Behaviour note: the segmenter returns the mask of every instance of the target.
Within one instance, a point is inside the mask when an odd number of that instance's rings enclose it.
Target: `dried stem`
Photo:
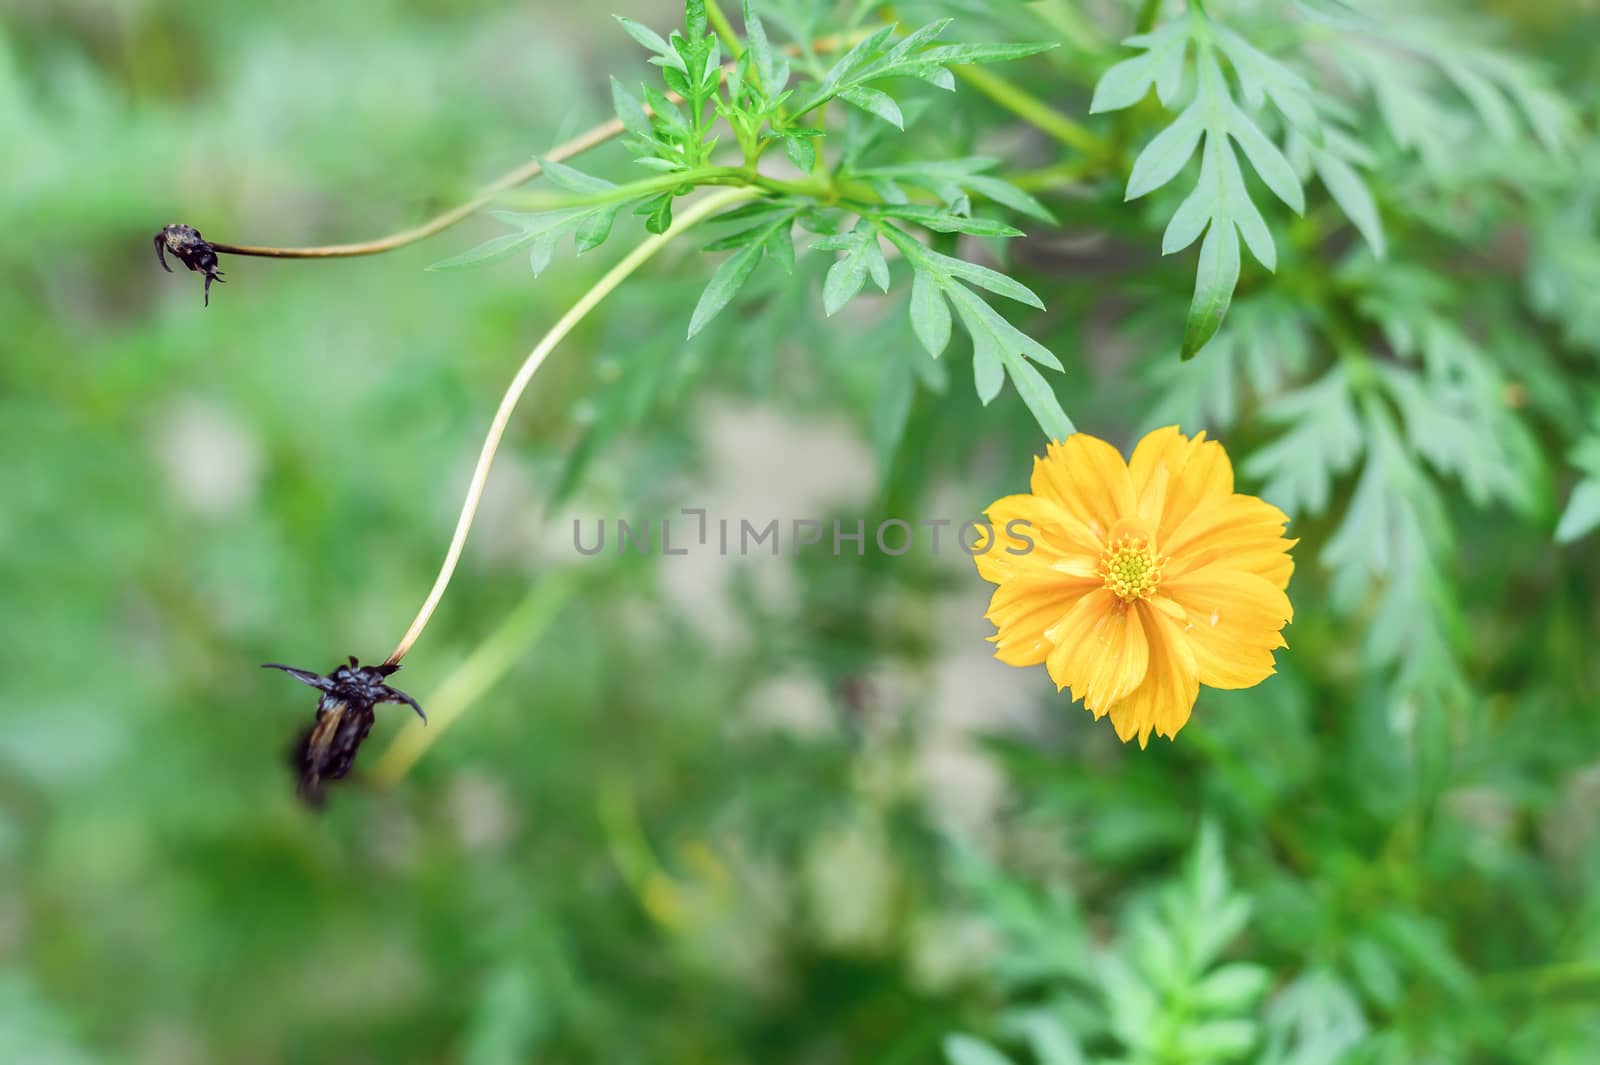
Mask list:
[[[535,160],[503,175],[485,187],[471,199],[417,226],[374,240],[356,243],[290,248],[237,245],[213,241],[209,243],[216,252],[259,257],[305,259],[349,257],[384,253],[430,237],[456,224],[490,203],[500,194],[538,176],[543,170],[542,161]],[[620,134],[623,130],[620,121],[613,120],[597,126],[556,147],[546,154],[545,158],[559,162],[580,154]]]
[[[482,447],[454,533],[435,584],[407,632],[385,663],[396,664],[402,659],[422,633],[449,584],[469,532],[497,450],[511,416],[533,376],[548,355],[592,309],[674,237],[728,205],[757,194],[757,188],[728,189],[703,198],[684,211],[665,232],[644,240],[593,285],[535,345],[505,392]]]

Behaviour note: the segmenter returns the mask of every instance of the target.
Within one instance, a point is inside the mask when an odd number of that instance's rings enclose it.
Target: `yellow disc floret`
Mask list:
[[[1099,565],[1105,588],[1126,602],[1151,598],[1157,589],[1161,573],[1161,561],[1154,553],[1149,537],[1141,535],[1125,535],[1117,538],[1102,554]]]

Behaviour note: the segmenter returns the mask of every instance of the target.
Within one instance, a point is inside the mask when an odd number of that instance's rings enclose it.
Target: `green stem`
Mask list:
[[[500,442],[512,415],[533,376],[551,352],[600,302],[676,236],[729,205],[757,194],[755,188],[743,187],[712,194],[690,206],[664,233],[645,239],[590,288],[547,332],[530,352],[504,394],[483,444],[452,539],[435,583],[405,635],[385,663],[398,664],[424,630],[448,586],[469,533]]]
[[[598,206],[627,201],[682,187],[696,187],[714,185],[740,187],[760,183],[763,179],[745,168],[727,167],[702,167],[634,181],[599,192],[552,198],[548,201],[549,209],[557,210],[577,207]]]
[[[1091,21],[1083,14],[1078,5],[1062,0],[1042,0],[1036,7],[1037,16],[1059,34],[1064,43],[1083,53],[1096,54],[1104,51],[1108,42]]]
[[[1580,960],[1554,963],[1539,967],[1488,974],[1485,981],[1491,992],[1498,997],[1528,996],[1536,998],[1567,990],[1589,986],[1600,988],[1600,962]]]
[[[748,165],[743,167],[708,167],[645,179],[596,193],[558,196],[533,194],[502,200],[504,205],[528,211],[553,211],[623,202],[682,187],[724,186],[738,188],[753,188],[776,195],[805,196],[824,196],[828,190],[824,183],[812,180],[791,181],[765,176]]]
[[[1153,28],[1161,7],[1163,0],[1144,0],[1135,23],[1135,34],[1142,34],[1149,33]]]
[[[707,13],[710,24],[734,60],[739,59],[743,52],[742,40],[716,0],[706,0]]]
[[[1107,153],[1107,145],[1098,135],[1045,102],[984,68],[976,66],[956,66],[951,68],[956,75],[992,101],[1060,142],[1096,158],[1103,158]]]
[[[1046,167],[1004,175],[1004,180],[1015,187],[1030,192],[1069,187],[1081,184],[1094,168],[1081,158],[1066,161]]]

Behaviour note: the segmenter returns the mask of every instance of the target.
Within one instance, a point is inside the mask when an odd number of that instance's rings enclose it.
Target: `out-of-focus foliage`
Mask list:
[[[1600,224],[1599,17],[1591,3],[1417,5],[927,0],[885,8],[795,0],[724,6],[744,67],[733,91],[707,75],[720,11],[685,5],[630,0],[611,10],[551,3],[11,0],[0,23],[0,1062],[396,1061],[1249,1063],[1255,1065],[1592,1062],[1600,1029]],[[1206,692],[1177,742],[1125,749],[1044,677],[987,658],[984,588],[962,553],[805,552],[741,559],[578,555],[570,519],[654,518],[702,505],[713,519],[963,519],[1025,484],[1029,457],[1058,413],[1120,445],[1172,421],[1226,442],[1241,483],[1294,516],[1296,616],[1277,676],[1249,692]],[[688,237],[625,283],[549,361],[514,424],[460,575],[401,679],[427,706],[449,672],[489,640],[515,663],[395,787],[350,782],[320,818],[295,804],[285,749],[312,705],[257,663],[377,659],[427,590],[488,415],[522,352],[627,247],[664,227],[678,194],[755,161],[767,182],[726,226]],[[392,231],[462,200],[481,182],[620,112],[628,135],[504,199],[514,232],[491,219],[371,260],[293,263],[225,257],[228,283],[203,310],[197,284],[155,266],[149,237],[172,220],[238,243],[326,243]],[[518,603],[556,576],[572,590],[555,622],[521,643]],[[425,271],[497,237],[535,260]],[[703,114],[644,115],[668,89],[707,97]],[[850,57],[809,47],[838,33],[872,42]],[[398,725],[383,715],[364,767]]]

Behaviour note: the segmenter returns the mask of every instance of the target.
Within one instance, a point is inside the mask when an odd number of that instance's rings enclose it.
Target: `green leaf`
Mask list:
[[[1053,1009],[1046,1007],[1023,1012],[1014,1019],[1014,1025],[1023,1034],[1040,1065],[1087,1065],[1087,1060],[1078,1041],[1063,1018]]]
[[[1233,99],[1217,56],[1219,48],[1231,60],[1246,98],[1258,106],[1269,99],[1302,135],[1321,141],[1320,129],[1303,80],[1197,9],[1192,7],[1188,16],[1155,34],[1129,40],[1148,49],[1133,68],[1124,68],[1105,86],[1105,109],[1134,103],[1133,93],[1157,78],[1156,61],[1181,60],[1187,49],[1173,43],[1175,33],[1194,43],[1197,86],[1193,100],[1143,148],[1131,168],[1124,198],[1133,201],[1167,185],[1179,176],[1200,145],[1201,164],[1195,188],[1181,201],[1162,234],[1163,255],[1184,250],[1205,234],[1193,297],[1181,348],[1184,360],[1199,352],[1220,327],[1240,274],[1239,239],[1268,271],[1277,269],[1276,246],[1266,220],[1250,196],[1236,153],[1242,153],[1266,186],[1296,213],[1304,213],[1304,191],[1289,159]]]
[[[615,15],[616,20],[633,40],[648,50],[662,57],[675,57],[674,51],[668,46],[667,42],[651,29],[625,16]]]
[[[982,173],[998,165],[999,160],[988,157],[966,157],[954,159],[925,161],[916,164],[858,169],[854,175],[875,185],[886,199],[893,195],[901,204],[907,200],[899,185],[928,189],[957,214],[970,214],[970,192],[985,197],[1019,212],[1047,222],[1054,222],[1054,216],[1037,199],[1007,182]]]
[[[1050,51],[1058,46],[1052,42],[1027,42],[1023,43],[962,43],[937,46],[911,56],[912,65],[920,64],[955,65],[973,65],[1013,61]]]
[[[1268,139],[1245,113],[1236,106],[1231,106],[1228,111],[1227,128],[1262,180],[1275,195],[1298,214],[1303,214],[1305,208],[1303,190],[1293,168],[1279,148]]]
[[[1311,159],[1319,179],[1331,197],[1362,236],[1378,259],[1385,259],[1387,252],[1387,243],[1378,207],[1366,183],[1348,162],[1328,151],[1312,148]]]
[[[628,132],[648,140],[653,139],[654,131],[643,104],[639,98],[634,96],[616,77],[610,79],[612,94],[613,108],[624,128]]]
[[[1265,1049],[1257,1065],[1339,1065],[1369,1032],[1359,1001],[1350,988],[1326,969],[1315,968],[1293,981],[1274,996],[1265,1011]]]
[[[1262,966],[1244,963],[1236,963],[1216,968],[1196,985],[1192,993],[1192,1000],[1199,1006],[1205,1009],[1229,1012],[1239,1012],[1253,1006],[1265,993],[1271,984],[1271,972]]]
[[[492,239],[465,253],[431,264],[428,270],[449,270],[477,264],[498,258],[542,238],[548,238],[552,241],[568,229],[576,225],[589,209],[571,208],[543,212],[525,213],[498,211],[491,213],[495,219],[515,227],[520,231]]]
[[[891,283],[889,267],[878,241],[875,236],[865,244],[868,275],[879,288],[881,292],[887,293]]]
[[[946,70],[948,66],[1010,61],[1033,55],[1053,47],[1046,43],[970,43],[928,46],[943,33],[951,20],[941,19],[915,30],[892,47],[888,47],[894,26],[884,27],[858,42],[830,68],[821,81],[791,107],[793,116],[802,116],[838,96],[900,128],[904,128],[904,118],[897,103],[879,90],[869,88],[868,83],[893,78],[918,78],[948,89],[954,85]]]
[[[960,233],[1001,238],[1015,237],[1024,235],[1021,230],[999,221],[955,214],[949,211],[924,205],[905,204],[901,205],[886,205],[875,209],[873,213],[880,217],[894,218],[912,222],[930,230],[943,233]]]
[[[608,239],[616,217],[623,204],[618,204],[613,206],[601,208],[589,213],[575,231],[574,240],[576,252],[580,255],[601,245]]]
[[[1557,542],[1565,544],[1572,543],[1588,535],[1600,526],[1600,480],[1586,479],[1577,484],[1557,525],[1554,536]]]
[[[946,1035],[943,1046],[944,1056],[948,1065],[1013,1065],[1012,1060],[989,1044],[969,1035],[961,1034]]]
[[[785,152],[792,163],[803,173],[810,173],[816,165],[816,151],[810,137],[800,136],[792,131],[786,131],[783,137]]]
[[[537,279],[548,267],[553,259],[558,237],[558,234],[546,234],[537,237],[530,246],[529,253],[529,263],[532,274]]]
[[[1316,383],[1276,398],[1264,411],[1267,421],[1289,428],[1277,441],[1255,451],[1241,467],[1246,477],[1265,482],[1260,495],[1292,515],[1302,514],[1317,515],[1325,511],[1331,498],[1333,481],[1351,469],[1365,448],[1363,431],[1344,372],[1336,368]]]
[[[649,86],[644,86],[645,99],[656,121],[660,123],[666,135],[680,141],[693,137],[693,132],[679,107],[657,89]]]
[[[1042,374],[1029,361],[1007,352],[1003,357],[1014,386],[1048,439],[1061,442],[1077,431],[1062,407],[1056,394]]]
[[[1038,200],[1030,194],[1001,179],[978,175],[966,177],[964,184],[973,192],[1011,209],[1053,225],[1056,220],[1052,213]]]
[[[973,340],[973,363],[975,391],[982,404],[987,405],[999,394],[1006,376],[1006,366],[999,340],[982,316],[973,313],[972,304],[987,307],[968,290],[962,289],[953,297],[956,308]]]
[[[948,345],[952,329],[952,317],[947,303],[929,273],[919,270],[914,272],[910,308],[910,318],[914,333],[930,355],[937,358]]]
[[[1185,326],[1180,358],[1187,360],[1195,356],[1216,333],[1224,318],[1238,279],[1240,264],[1238,237],[1233,225],[1212,223],[1201,248],[1195,291]]]
[[[672,216],[673,195],[669,191],[639,205],[634,213],[645,216],[647,231],[658,235],[665,232],[671,226]]]
[[[703,292],[691,317],[688,336],[692,338],[730,302],[768,253],[775,253],[785,270],[793,269],[793,249],[790,237],[796,211],[793,206],[756,203],[727,213],[711,221],[718,222],[745,220],[755,217],[761,219],[758,223],[720,240],[713,247],[739,246],[738,252],[722,263]]]
[[[997,294],[1042,310],[1045,304],[1034,292],[1012,278],[984,266],[951,257],[929,250],[926,261],[933,263],[951,276]]]
[[[685,7],[685,14],[686,36],[690,42],[695,44],[708,35],[708,20],[705,0],[686,0]]]
[[[1235,31],[1213,23],[1211,27],[1213,38],[1232,64],[1247,104],[1253,109],[1259,109],[1267,99],[1303,135],[1314,142],[1320,142],[1320,128],[1307,84],[1301,76],[1257,49]]]
[[[792,275],[795,269],[796,253],[792,235],[792,220],[773,229],[764,242],[769,256],[774,259],[785,273]]]
[[[764,91],[770,96],[776,95],[783,87],[782,82],[788,80],[778,78],[778,66],[763,24],[757,14],[753,11],[749,0],[745,0],[743,7],[743,18],[748,51]]]
[[[540,158],[541,171],[557,186],[576,193],[585,194],[603,192],[616,188],[614,183],[586,173],[552,159]]]
[[[1231,220],[1255,258],[1270,271],[1276,270],[1276,248],[1264,218],[1248,194],[1240,167],[1232,153],[1224,150],[1216,152],[1216,166],[1222,175],[1220,199],[1214,216],[1222,221]]]
[[[692,338],[728,305],[759,264],[764,252],[764,244],[752,243],[731,256],[720,265],[703,291],[692,314],[686,338]]]
[[[534,239],[534,235],[519,232],[500,236],[492,239],[462,254],[430,264],[426,269],[430,271],[440,271],[460,268],[485,262],[501,257],[523,246]]]
[[[1311,349],[1306,311],[1298,297],[1268,289],[1230,307],[1226,322],[1200,358],[1187,363],[1165,357],[1149,361],[1145,376],[1159,398],[1139,421],[1142,431],[1177,424],[1191,431],[1201,427],[1223,430],[1237,423],[1248,395],[1277,402],[1284,382],[1303,373],[1310,359]],[[1145,326],[1141,335],[1155,327]]]
[[[1181,204],[1170,220],[1163,234],[1162,255],[1169,255],[1188,248],[1201,236],[1221,210],[1217,193],[1218,183],[1209,169],[1217,165],[1213,157],[1218,154],[1208,149],[1204,153],[1200,180],[1195,189]]]
[[[1053,435],[1071,432],[1071,423],[1048,386],[1027,359],[1060,372],[1062,364],[1050,350],[1015,327],[965,284],[969,283],[1042,307],[1036,296],[1024,286],[992,270],[932,251],[887,220],[878,220],[875,226],[902,254],[914,271],[911,311],[913,328],[929,353],[937,355],[947,345],[950,328],[950,311],[943,301],[948,300],[973,342],[974,380],[979,399],[986,404],[997,395],[1008,374],[1044,431]]]
[[[1295,0],[1296,7],[1310,19],[1339,29],[1356,30],[1373,30],[1379,28],[1379,24],[1376,20],[1341,0]]]
[[[1187,20],[1177,20],[1152,33],[1127,39],[1123,44],[1146,49],[1145,54],[1121,62],[1108,69],[1097,82],[1090,107],[1090,113],[1100,113],[1128,108],[1141,102],[1154,84],[1161,102],[1169,107],[1176,101],[1182,85],[1185,54],[1191,41]]]
[[[1258,1027],[1253,1021],[1238,1019],[1227,1019],[1202,1022],[1182,1027],[1176,1041],[1181,1060],[1204,1061],[1233,1060],[1249,1052],[1258,1040]]]
[[[1205,130],[1205,112],[1199,101],[1192,104],[1171,124],[1154,137],[1135,160],[1126,188],[1125,199],[1131,201],[1162,187],[1174,179],[1192,156]]]
[[[823,302],[825,314],[830,317],[858,294],[865,283],[868,268],[865,242],[858,242],[850,252],[831,266],[825,278],[823,290]]]
[[[1404,18],[1385,19],[1381,33],[1367,33],[1340,41],[1346,67],[1374,93],[1383,120],[1400,146],[1418,149],[1430,170],[1447,177],[1459,171],[1461,111],[1449,91],[1439,91],[1438,80],[1429,78],[1426,68],[1396,60],[1402,53],[1423,58],[1468,104],[1486,129],[1496,138],[1511,144],[1517,139],[1519,120],[1531,130],[1539,147],[1546,153],[1560,153],[1572,135],[1575,119],[1571,102],[1550,87],[1543,71],[1525,59],[1487,46],[1474,33],[1463,33],[1458,23],[1408,7]]]
[[[903,129],[905,124],[904,117],[898,105],[890,96],[879,90],[863,86],[857,86],[843,91],[840,95],[846,101],[875,115],[899,129]]]

